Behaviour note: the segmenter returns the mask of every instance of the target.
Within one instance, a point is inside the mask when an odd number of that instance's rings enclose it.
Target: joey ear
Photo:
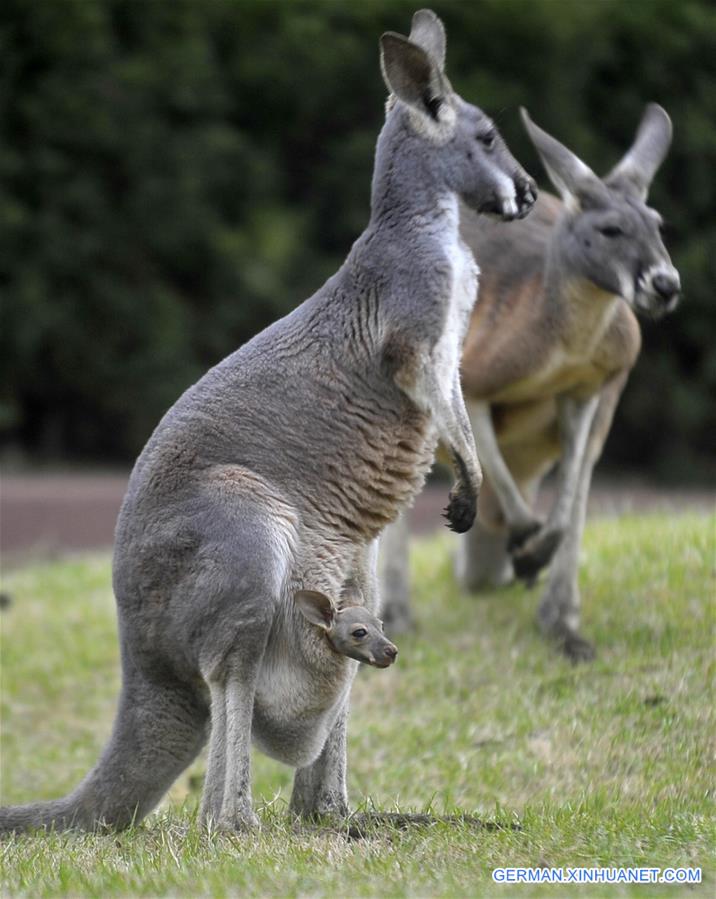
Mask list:
[[[294,595],[294,600],[305,618],[310,622],[326,630],[331,628],[335,620],[336,610],[330,598],[324,594],[317,591],[307,590],[299,590]]]
[[[632,147],[606,177],[605,182],[611,186],[623,188],[645,201],[653,177],[663,161],[670,147],[673,129],[670,118],[664,109],[656,103],[649,103],[644,112]]]
[[[428,9],[422,9],[414,13],[409,39],[413,43],[423,48],[437,65],[440,71],[444,72],[446,51],[446,36],[443,23],[433,11]]]
[[[600,181],[593,171],[569,149],[534,123],[524,107],[520,107],[520,112],[523,123],[531,140],[537,151],[551,181],[567,205],[578,206],[580,192],[599,189]]]
[[[387,32],[381,36],[381,68],[386,85],[400,100],[437,121],[440,106],[445,102],[448,90],[446,79],[442,75],[426,50],[401,35],[391,32]]]

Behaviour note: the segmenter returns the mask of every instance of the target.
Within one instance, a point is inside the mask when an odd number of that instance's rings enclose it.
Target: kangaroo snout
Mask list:
[[[374,652],[372,659],[368,661],[373,667],[382,668],[387,668],[395,662],[398,654],[398,649],[394,644],[387,642],[385,646],[383,646],[381,650]]]
[[[536,183],[525,172],[514,174],[511,178],[503,176],[500,183],[490,199],[479,208],[480,213],[494,215],[504,221],[511,221],[524,218],[530,211],[536,202],[537,194]]]
[[[655,319],[659,318],[675,310],[679,302],[681,290],[681,284],[678,272],[675,268],[661,266],[645,273],[638,279],[635,303],[638,310]]]
[[[392,664],[397,657],[398,653],[398,649],[394,644],[390,643],[385,647],[383,655],[389,660],[388,664]]]
[[[666,305],[667,309],[672,307],[678,300],[681,288],[679,275],[675,272],[669,273],[659,272],[652,279],[652,286],[655,293]]]

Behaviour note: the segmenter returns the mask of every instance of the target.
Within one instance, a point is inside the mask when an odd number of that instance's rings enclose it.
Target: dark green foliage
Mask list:
[[[377,38],[383,29],[407,30],[415,3],[396,0],[357,3],[290,0],[154,0],[5,0],[0,11],[0,272],[2,276],[2,391],[0,419],[6,443],[44,454],[131,459],[167,407],[207,367],[310,294],[336,267],[367,220],[372,155],[385,93],[377,65]],[[520,104],[601,173],[610,168],[629,144],[645,102],[661,101],[675,120],[675,146],[655,184],[652,198],[669,222],[668,242],[681,273],[687,298],[672,319],[645,327],[645,349],[628,388],[609,447],[610,459],[666,474],[706,473],[715,426],[716,359],[711,292],[716,254],[714,171],[716,167],[716,9],[704,0],[652,0],[640,3],[538,0],[437,0],[433,5],[448,25],[450,74],[456,89],[494,115],[515,153],[546,184],[515,113]]]

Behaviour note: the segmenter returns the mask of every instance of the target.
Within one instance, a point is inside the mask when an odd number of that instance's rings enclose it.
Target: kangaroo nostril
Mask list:
[[[391,645],[386,647],[384,651],[386,656],[393,659],[397,658],[398,650],[395,646],[391,644]]]
[[[679,281],[672,276],[663,273],[659,273],[653,277],[652,282],[653,287],[660,297],[666,300],[671,299],[675,294],[679,292],[680,286]]]

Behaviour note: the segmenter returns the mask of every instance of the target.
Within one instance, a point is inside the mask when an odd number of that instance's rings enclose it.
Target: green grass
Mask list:
[[[200,760],[175,786],[161,810],[132,831],[104,836],[55,834],[6,838],[2,844],[3,894],[33,896],[282,896],[713,895],[714,883],[714,614],[715,518],[673,515],[596,521],[587,528],[581,577],[585,632],[596,641],[600,655],[592,665],[575,667],[552,654],[533,624],[538,593],[516,588],[477,598],[460,594],[451,576],[449,535],[417,543],[413,558],[420,630],[400,640],[399,663],[388,671],[362,670],[354,688],[349,751],[350,793],[354,802],[389,810],[464,812],[522,829],[480,830],[443,823],[404,831],[382,826],[360,841],[326,828],[293,827],[285,814],[292,772],[256,754],[253,791],[263,824],[260,832],[242,837],[205,833],[196,825]],[[4,587],[15,601],[2,615],[2,801],[6,803],[56,796],[70,789],[93,763],[109,731],[118,683],[118,662],[108,557],[101,556],[28,567],[8,574]],[[490,878],[495,866],[702,866],[705,882],[698,888],[498,886]]]

